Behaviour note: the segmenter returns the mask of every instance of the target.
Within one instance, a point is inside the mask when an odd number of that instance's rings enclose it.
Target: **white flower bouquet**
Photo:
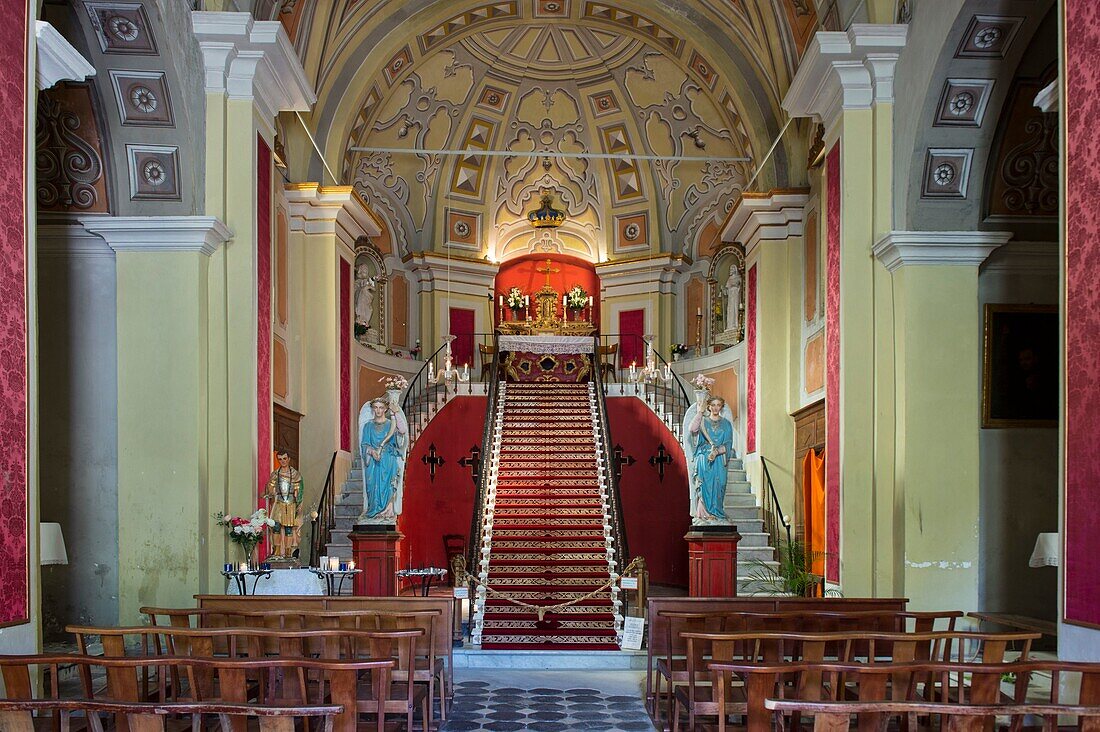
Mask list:
[[[579,285],[574,285],[567,293],[567,306],[573,310],[578,310],[582,309],[588,305],[588,293]]]
[[[509,308],[513,310],[517,310],[523,308],[525,304],[524,296],[519,287],[511,287],[507,294],[506,301]]]
[[[214,516],[218,525],[227,527],[229,540],[241,545],[249,555],[262,540],[264,532],[267,528],[275,526],[275,521],[268,516],[266,510],[261,507],[248,518],[227,515],[223,512],[218,512]]]
[[[384,385],[386,390],[405,390],[408,386],[408,380],[403,375],[398,374],[380,378],[378,381],[384,383]]]
[[[691,381],[692,385],[697,389],[708,391],[715,384],[715,379],[708,377],[703,374],[698,374]]]

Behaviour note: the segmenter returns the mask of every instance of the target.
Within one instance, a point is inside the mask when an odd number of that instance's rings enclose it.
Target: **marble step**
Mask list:
[[[774,562],[774,549],[769,546],[745,546],[739,541],[737,552],[738,565],[750,565],[756,560],[766,562]]]
[[[752,489],[750,484],[746,481],[737,480],[739,481],[731,480],[727,482],[727,495],[736,494],[752,494]]]
[[[731,506],[728,501],[724,505],[726,515],[736,523],[742,526],[742,521],[746,520],[750,521],[755,520],[763,521],[760,510],[757,506]],[[727,500],[731,497],[727,495]]]
[[[770,535],[765,532],[752,532],[744,530],[744,523],[738,524],[738,531],[741,536],[738,546],[741,548],[746,548],[769,547]]]
[[[723,503],[724,507],[728,509],[734,507],[756,507],[756,497],[750,493],[731,493],[727,492]]]

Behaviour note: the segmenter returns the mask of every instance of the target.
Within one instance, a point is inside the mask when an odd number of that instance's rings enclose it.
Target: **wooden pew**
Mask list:
[[[867,665],[890,665],[896,662],[932,661],[956,666],[969,660],[960,652],[965,643],[978,644],[985,663],[1002,663],[1009,643],[1020,643],[1024,660],[1038,634],[986,634],[962,631],[931,633],[799,633],[783,632],[681,633],[686,645],[686,682],[674,688],[672,709],[669,718],[673,730],[678,730],[680,709],[687,709],[689,730],[694,730],[696,716],[715,716],[721,709],[720,693],[728,693],[745,705],[749,679],[745,679],[745,689],[731,687],[730,665],[757,666],[854,661],[863,656]],[[820,682],[813,677],[799,682],[812,686]],[[762,708],[762,698],[757,694],[757,712]]]
[[[442,688],[449,703],[453,698],[453,631],[455,619],[455,599],[451,596],[439,596],[419,597],[410,596],[388,597],[335,596],[253,596],[207,595],[194,595],[199,609],[212,609],[246,611],[266,610],[289,611],[352,611],[363,610],[375,612],[389,611],[399,613],[438,609],[441,613],[441,622],[436,623],[434,645],[437,653],[445,658]]]
[[[865,729],[863,719],[869,716],[873,719],[886,715],[935,715],[941,717],[941,729],[947,732],[979,732],[992,724],[997,716],[1011,716],[1009,729],[1014,732],[1021,729],[1027,716],[1041,716],[1044,720],[1043,729],[1052,732],[1059,728],[1057,721],[1060,716],[1076,717],[1078,721],[1077,729],[1090,732],[1100,729],[1100,706],[1057,704],[964,705],[922,702],[901,702],[885,701],[873,702],[833,701],[811,702],[776,699],[766,699],[766,708],[780,714],[796,712],[803,712],[814,716],[813,732],[848,732],[852,715],[859,717],[859,729]]]
[[[359,714],[374,714],[377,732],[383,732],[386,713],[404,712],[404,708],[396,709],[387,699],[397,696],[391,677],[394,660],[321,661],[310,659],[243,659],[223,660],[164,656],[116,658],[83,655],[21,656],[0,656],[0,675],[4,680],[8,701],[31,701],[32,669],[43,666],[75,666],[82,671],[80,678],[90,680],[94,669],[103,668],[109,683],[98,694],[88,681],[82,691],[86,700],[127,704],[144,703],[137,696],[137,675],[141,669],[151,666],[157,669],[161,678],[176,677],[186,679],[189,690],[202,688],[196,679],[201,675],[216,675],[217,682],[204,698],[194,699],[193,703],[268,704],[279,697],[294,697],[308,707],[311,696],[317,704],[326,702],[343,710],[333,716],[333,728],[339,732],[356,732]],[[116,728],[125,732],[145,732],[131,727],[124,713],[116,717]],[[249,681],[260,676],[266,677],[265,697],[256,697],[256,686]],[[247,720],[233,717],[229,730],[245,730]],[[156,705],[166,705],[172,702],[158,701]]]

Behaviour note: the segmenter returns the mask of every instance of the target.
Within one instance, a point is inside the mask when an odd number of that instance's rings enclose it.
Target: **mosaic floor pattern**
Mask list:
[[[499,686],[487,681],[462,681],[456,683],[454,702],[447,721],[440,726],[440,732],[454,732],[475,730],[556,732],[564,730],[651,732],[655,729],[646,712],[640,695],[615,695],[592,688],[580,687],[567,688]]]

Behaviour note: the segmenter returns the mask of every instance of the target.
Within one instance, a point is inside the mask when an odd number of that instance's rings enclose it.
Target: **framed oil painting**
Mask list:
[[[1059,339],[1057,305],[1042,305],[986,304],[984,314],[982,400],[982,428],[1056,427],[1058,414]]]

